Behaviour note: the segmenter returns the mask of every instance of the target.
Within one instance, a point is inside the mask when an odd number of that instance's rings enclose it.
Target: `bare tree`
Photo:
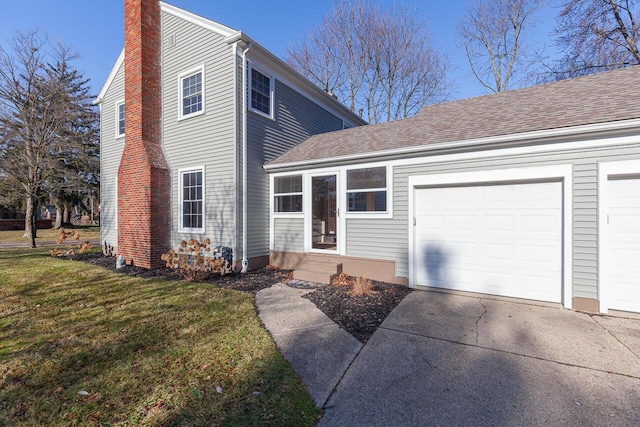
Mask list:
[[[555,31],[557,45],[564,53],[563,58],[550,68],[554,79],[562,79],[640,64],[640,3],[634,0],[566,0],[563,5]]]
[[[525,30],[533,28],[533,15],[541,6],[541,0],[478,0],[476,4],[469,9],[458,26],[458,31],[463,41],[467,58],[473,74],[482,86],[494,92],[504,92],[515,86],[513,81],[519,74],[520,68],[524,63],[523,38]]]
[[[448,86],[446,78],[447,60],[442,54],[432,47],[426,24],[417,18],[415,11],[400,7],[392,9],[364,0],[343,0],[336,3],[319,27],[313,29],[305,40],[292,45],[287,50],[289,64],[326,91],[331,92],[354,112],[362,110],[370,123],[377,123],[412,116],[424,105],[442,101],[448,96]]]
[[[77,160],[91,154],[85,141],[96,137],[87,129],[96,129],[95,121],[97,117],[90,109],[88,89],[78,73],[68,65],[72,57],[68,49],[61,45],[51,46],[45,35],[32,31],[28,33],[18,33],[8,51],[0,47],[0,170],[21,185],[25,196],[26,213],[25,230],[27,237],[31,237],[31,245],[35,248],[36,228],[36,215],[38,204],[44,201],[53,187],[60,188],[75,180],[75,175],[88,173],[77,166],[88,164]]]

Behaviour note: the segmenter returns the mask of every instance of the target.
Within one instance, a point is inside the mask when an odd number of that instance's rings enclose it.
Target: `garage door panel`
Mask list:
[[[446,205],[455,206],[457,205],[462,206],[466,206],[468,203],[468,201],[478,201],[478,187],[457,187],[455,192],[445,191],[447,190],[443,188],[436,191],[443,191],[443,201]]]
[[[541,245],[528,244],[520,246],[521,256],[522,262],[536,265],[537,269],[543,270],[548,269],[555,271],[559,268],[561,268],[561,252],[558,248],[549,249],[548,245]]]
[[[640,311],[640,179],[615,179],[608,182],[607,231],[608,263],[608,287],[605,291],[609,295],[608,307],[614,309],[633,311]]]
[[[446,218],[445,225],[445,229],[450,230],[471,230],[477,228],[477,215],[452,215],[447,217]]]
[[[433,188],[417,189],[415,193],[415,212],[416,216],[414,261],[416,284],[492,294],[561,302],[561,281],[562,201],[561,182],[465,187]],[[446,218],[441,229],[442,221],[428,223],[435,218]]]
[[[513,244],[505,243],[500,244],[498,243],[494,243],[492,244],[483,244],[481,247],[482,255],[482,259],[489,262],[508,263],[514,262],[516,253],[515,254],[516,249]]]
[[[481,227],[481,231],[490,232],[500,231],[511,232],[515,231],[515,218],[510,215],[497,215],[488,213],[484,213],[482,216]]]
[[[625,209],[616,210],[614,218],[609,217],[610,233],[611,239],[615,241],[637,241],[637,235],[640,234],[640,221],[637,220],[640,218],[640,209],[635,210]],[[630,234],[635,234],[635,236],[631,236]]]
[[[561,223],[555,212],[549,212],[536,215],[523,215],[520,217],[521,223],[521,228],[523,232],[533,232],[537,233],[540,232],[547,233],[551,236],[555,237],[560,230],[561,226]]]

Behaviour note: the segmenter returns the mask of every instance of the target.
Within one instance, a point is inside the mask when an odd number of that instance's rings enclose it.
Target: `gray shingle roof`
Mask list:
[[[424,107],[415,117],[382,124],[364,126],[312,136],[303,142],[269,163],[269,166],[358,155],[383,151],[411,148],[434,144],[483,138],[640,118],[640,65],[628,68],[506,92]]]

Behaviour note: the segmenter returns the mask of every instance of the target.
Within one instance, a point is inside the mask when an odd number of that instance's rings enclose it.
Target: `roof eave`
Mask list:
[[[311,166],[330,165],[338,163],[350,163],[362,161],[370,161],[374,159],[405,157],[411,155],[425,154],[425,155],[438,153],[443,151],[456,150],[470,151],[481,146],[487,147],[503,145],[507,143],[515,143],[520,145],[548,140],[552,142],[558,139],[582,136],[589,136],[597,134],[622,132],[635,129],[640,130],[640,118],[625,120],[583,125],[547,130],[528,132],[465,140],[438,143],[398,149],[385,150],[349,155],[262,165],[265,171],[270,172],[285,170],[305,169]]]
[[[106,80],[101,89],[99,93],[93,103],[95,105],[101,104],[108,89],[111,85],[118,71],[122,65],[124,61],[124,47],[120,53]]]

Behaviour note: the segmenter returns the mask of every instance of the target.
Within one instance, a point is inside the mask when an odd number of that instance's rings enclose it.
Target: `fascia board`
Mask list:
[[[124,47],[120,53],[116,62],[112,68],[96,99],[93,102],[94,106],[100,104],[103,100],[106,93],[108,89],[111,85],[118,71],[122,65],[124,61]]]

